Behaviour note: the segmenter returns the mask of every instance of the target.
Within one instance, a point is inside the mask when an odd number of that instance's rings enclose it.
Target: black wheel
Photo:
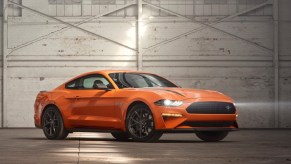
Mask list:
[[[42,118],[42,125],[43,131],[45,135],[48,139],[56,140],[57,139],[65,139],[68,135],[68,133],[64,127],[64,125],[62,117],[59,111],[56,107],[50,106],[52,107],[48,107],[44,112]]]
[[[111,135],[117,140],[121,141],[125,141],[129,139],[129,135],[125,132],[112,132]]]
[[[198,137],[202,140],[208,142],[215,142],[220,141],[225,138],[228,134],[228,131],[206,131],[204,132],[196,132],[197,137]]]
[[[126,119],[126,128],[127,132],[131,138],[135,141],[144,142],[152,142],[156,141],[162,136],[162,132],[156,131],[155,128],[154,120],[153,116],[149,107],[143,104],[138,104],[134,106],[133,106],[128,113]]]

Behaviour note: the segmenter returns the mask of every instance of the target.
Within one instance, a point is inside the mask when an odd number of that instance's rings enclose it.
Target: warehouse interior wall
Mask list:
[[[216,90],[231,96],[235,100],[239,115],[239,126],[245,128],[291,128],[291,120],[287,119],[291,112],[291,63],[290,50],[291,34],[290,30],[291,24],[291,12],[288,8],[291,2],[287,0],[165,0],[145,0],[142,9],[142,21],[137,21],[138,11],[136,4],[131,5],[127,4],[139,2],[134,0],[112,0],[104,1],[88,0],[65,1],[59,0],[14,0],[10,3],[4,0],[3,11],[7,17],[7,21],[1,22],[1,36],[2,40],[1,49],[3,60],[1,68],[1,81],[5,83],[1,89],[3,127],[33,127],[33,105],[37,93],[42,90],[50,90],[75,76],[85,72],[103,69],[141,70],[158,74],[168,78],[183,87]],[[274,9],[273,2],[278,2],[278,42],[275,42]],[[88,20],[97,15],[111,11],[125,5],[129,6],[95,19]],[[278,47],[278,62],[276,62],[274,53],[276,43]],[[220,20],[237,13],[242,13],[224,21]],[[28,8],[21,8],[12,4],[16,3]],[[137,36],[137,22],[141,25]],[[278,107],[274,102],[278,93]],[[66,23],[72,24],[81,28],[71,27]],[[278,63],[278,75],[274,72]],[[276,88],[276,76],[278,76],[278,87]],[[78,25],[82,21],[86,22]],[[141,61],[141,66],[137,61]]]
[[[2,29],[3,25],[3,1],[0,1],[0,39],[1,37],[0,42],[0,55],[1,53],[0,58],[0,119],[1,127],[3,127],[3,121],[2,123],[3,113],[2,99],[3,97],[2,88],[3,74],[2,76],[3,61],[2,59],[4,55],[3,54],[3,27]]]
[[[289,127],[290,129],[290,118],[287,117],[291,115],[291,45],[290,47],[291,39],[291,10],[290,12],[291,1],[287,0],[279,0],[279,56],[280,66],[279,73],[280,77],[279,82],[279,90],[280,106],[279,111],[280,126],[283,127]]]

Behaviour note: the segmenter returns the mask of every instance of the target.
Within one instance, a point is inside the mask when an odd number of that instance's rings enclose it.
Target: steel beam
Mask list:
[[[214,26],[214,25],[223,21],[228,20],[239,15],[249,12],[253,10],[269,4],[271,3],[271,0],[269,0],[266,2],[261,4],[254,7],[250,9],[244,10],[246,11],[239,12],[233,15],[229,16],[211,24],[208,24],[193,20],[182,15],[169,10],[152,4],[147,2],[143,1],[143,3],[152,7],[159,9],[176,16],[180,18],[181,18],[185,19],[194,23],[200,24],[201,26],[197,28],[169,39],[165,41],[160,42],[154,45],[150,46],[146,48],[147,50],[158,47],[158,46],[166,44],[178,39],[184,36],[200,31],[206,28],[210,28],[221,32],[226,34],[237,39],[243,40],[244,41],[248,43],[256,46],[260,48],[268,51],[272,53],[273,53],[273,50],[269,48],[243,38],[220,29],[215,27]]]
[[[219,23],[220,23],[220,22],[228,20],[238,16],[249,12],[259,8],[263,7],[267,5],[272,5],[272,0],[268,0],[265,2],[260,4],[245,10],[236,13],[226,17],[216,22]]]
[[[142,29],[142,12],[143,14],[142,7],[142,0],[138,0],[138,14],[137,27],[136,25],[137,29],[137,37],[136,35],[137,41],[137,68],[138,70],[142,70],[142,63],[143,65],[142,58],[142,38],[141,34],[142,30],[141,27]]]
[[[278,10],[279,0],[274,0],[273,5],[273,14],[274,32],[274,54],[273,58],[274,74],[274,122],[275,120],[274,124],[275,128],[279,128],[280,126],[280,118],[279,113],[280,115],[279,97],[279,26],[278,19],[279,21]]]
[[[60,29],[50,32],[50,33],[40,37],[32,40],[30,41],[17,46],[12,49],[9,54],[12,53],[12,52],[27,46],[36,42],[40,41],[49,37],[57,34],[64,31],[72,28],[71,26],[67,26]],[[92,20],[97,19],[101,17],[115,12],[126,8],[130,6],[137,4],[135,3],[132,3],[119,7],[116,8],[100,14],[98,15],[93,16],[85,19],[81,21],[74,24],[74,26],[79,26],[83,24]]]
[[[7,51],[7,40],[8,36],[7,29],[7,17],[8,12],[7,7],[8,9],[7,0],[3,0],[3,8],[2,27],[2,65],[2,99],[1,118],[1,127],[6,127],[6,119],[7,119],[6,115],[7,103],[6,99],[7,87],[7,55],[6,57]]]
[[[99,37],[105,40],[109,41],[118,45],[129,49],[134,51],[138,51],[136,49],[123,44],[106,37],[100,35],[87,30],[74,25],[75,24],[71,24],[62,20],[48,15],[44,13],[38,11],[34,9],[27,7],[23,5],[21,5],[12,1],[10,1],[8,2],[14,5],[30,11],[36,13],[40,15],[56,21],[61,23],[72,28],[74,28],[89,34],[94,36]]]

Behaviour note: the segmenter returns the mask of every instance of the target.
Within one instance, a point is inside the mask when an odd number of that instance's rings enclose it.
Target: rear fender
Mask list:
[[[53,105],[60,109],[58,105],[55,100],[52,100],[50,95],[52,94],[50,92],[42,91],[37,95],[37,96],[34,107],[35,107],[35,123],[36,127],[38,127],[42,128],[42,117],[45,110],[48,106]],[[61,110],[58,111],[61,113],[62,117],[63,115],[63,114]]]

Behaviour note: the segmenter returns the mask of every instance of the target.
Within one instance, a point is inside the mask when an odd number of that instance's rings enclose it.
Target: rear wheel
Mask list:
[[[143,104],[138,104],[132,107],[127,115],[126,122],[126,128],[127,132],[131,138],[135,141],[144,142],[152,142],[156,141],[161,137],[163,133],[155,130],[154,118],[149,107]]]
[[[208,142],[215,142],[220,141],[225,138],[228,134],[228,131],[206,131],[204,132],[196,132],[197,137],[198,137],[202,140]]]
[[[121,141],[125,141],[129,139],[129,135],[125,132],[112,132],[111,135],[117,140]]]
[[[63,120],[61,115],[59,111],[56,107],[52,106],[50,107],[48,107],[44,112],[42,118],[42,125],[43,131],[46,137],[49,139],[55,140],[60,139],[65,139],[68,135],[68,133],[64,126]]]

